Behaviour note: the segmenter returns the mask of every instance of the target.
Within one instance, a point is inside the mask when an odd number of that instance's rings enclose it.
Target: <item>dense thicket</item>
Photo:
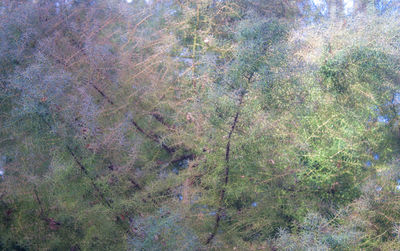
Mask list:
[[[398,1],[326,1],[200,0],[124,1],[120,0],[68,1],[37,0],[29,1],[7,0],[0,3],[0,249],[7,250],[342,250],[396,250],[400,248],[400,174],[398,166],[399,144],[400,18]]]

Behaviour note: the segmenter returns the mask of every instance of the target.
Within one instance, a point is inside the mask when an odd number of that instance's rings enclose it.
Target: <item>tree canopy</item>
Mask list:
[[[399,169],[400,137],[400,1],[368,0],[298,0],[294,1],[260,0],[131,0],[4,0],[0,5],[0,250],[396,250],[400,249],[400,173]]]

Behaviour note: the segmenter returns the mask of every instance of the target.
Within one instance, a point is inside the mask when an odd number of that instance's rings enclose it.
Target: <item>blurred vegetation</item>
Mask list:
[[[400,119],[400,34],[399,1],[374,1],[364,0],[342,1],[188,0],[135,1],[109,0],[31,1],[5,0],[0,3],[0,250],[368,250],[400,250],[400,180],[399,161]]]

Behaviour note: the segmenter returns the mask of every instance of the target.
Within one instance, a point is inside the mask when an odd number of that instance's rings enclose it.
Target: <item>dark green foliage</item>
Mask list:
[[[351,48],[340,52],[332,57],[328,57],[326,61],[321,68],[321,73],[323,77],[324,85],[329,89],[341,94],[349,91],[350,84],[359,83],[375,88],[375,91],[379,94],[389,90],[392,88],[384,83],[387,81],[395,83],[399,80],[397,75],[399,62],[397,58],[377,50],[366,47],[361,47],[359,48]]]

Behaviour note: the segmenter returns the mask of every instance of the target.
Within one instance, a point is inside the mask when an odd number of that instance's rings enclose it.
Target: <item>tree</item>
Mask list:
[[[159,1],[149,4],[144,1],[41,1],[30,2],[10,1],[0,3],[1,19],[0,76],[0,161],[1,249],[113,250],[118,249],[231,249],[276,248],[292,250],[312,248],[351,249],[396,245],[395,230],[397,202],[389,202],[385,199],[392,194],[397,175],[391,162],[398,152],[398,104],[399,57],[398,42],[399,24],[394,11],[371,11],[372,3],[356,2],[364,11],[345,17],[343,1],[327,1],[321,5],[308,1]],[[380,184],[383,192],[376,195],[373,186]],[[345,224],[350,219],[358,219],[352,224]]]

